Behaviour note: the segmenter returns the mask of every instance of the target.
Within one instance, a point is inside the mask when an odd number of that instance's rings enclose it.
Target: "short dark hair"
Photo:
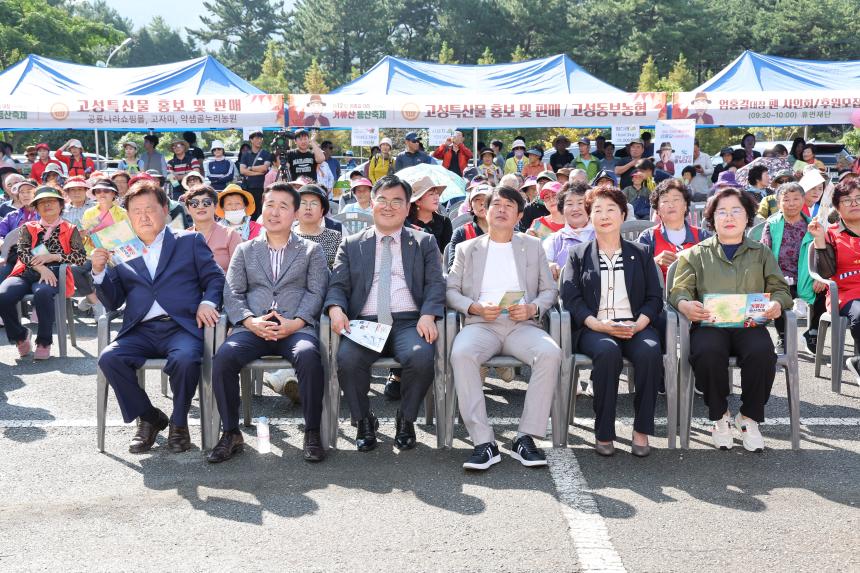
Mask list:
[[[707,202],[703,215],[703,219],[711,229],[716,229],[714,218],[719,202],[724,199],[732,197],[736,197],[740,202],[746,213],[747,217],[746,228],[752,226],[756,215],[756,204],[750,194],[739,189],[729,187],[725,187],[718,190]]]
[[[209,185],[203,184],[199,184],[191,187],[184,196],[185,203],[187,204],[190,199],[199,195],[204,195],[212,200],[213,204],[217,204],[218,193]]]
[[[599,186],[589,190],[585,195],[584,205],[587,213],[590,217],[593,205],[598,198],[606,198],[616,203],[620,209],[622,214],[622,220],[626,220],[628,213],[628,205],[625,194],[621,190],[616,187],[608,186]]]
[[[732,152],[732,160],[733,162],[741,160],[745,160],[746,156],[746,152],[742,149],[734,149]]]
[[[641,139],[644,141],[649,141],[652,139],[652,135],[650,131],[646,131],[641,134]]]
[[[849,196],[852,191],[860,190],[860,178],[847,178],[835,185],[832,198],[832,203],[834,207],[838,207],[840,203],[841,198]]]
[[[605,141],[604,146],[604,150],[607,146],[611,146],[614,150],[616,147],[616,145],[611,141]]]
[[[158,204],[162,207],[167,208],[169,204],[169,199],[164,189],[153,180],[147,179],[141,179],[133,184],[124,196],[123,201],[127,209],[130,204],[131,200],[137,197],[148,195],[152,195],[156,197]]]
[[[197,138],[196,134],[194,132],[190,131],[186,131],[184,132],[183,133],[183,139],[191,145],[196,144]]]
[[[320,147],[323,148],[329,146],[333,148],[333,144],[332,141],[328,140],[325,140],[320,143]]]
[[[744,134],[741,139],[741,143],[742,147],[747,138],[751,137],[755,140],[755,136],[751,133],[748,132]]]
[[[688,187],[679,179],[671,178],[660,182],[651,193],[649,198],[651,205],[655,212],[657,211],[660,198],[665,195],[674,190],[681,193],[685,202],[685,214],[689,212],[689,207],[692,200],[692,195]],[[695,174],[695,169],[689,166],[683,170],[692,169]]]
[[[688,165],[682,169],[681,175],[688,174],[688,173],[692,175],[694,178],[696,175],[696,171],[695,167],[691,165]]]
[[[808,149],[812,151],[813,155],[814,158],[815,154],[815,148],[814,144],[808,143],[807,143],[803,145],[801,152],[801,157],[803,152],[804,151]]]
[[[772,150],[776,153],[781,155],[784,154],[788,154],[788,150],[783,144],[779,143],[778,143],[773,146]]]
[[[768,171],[767,166],[765,165],[755,165],[748,170],[748,181],[750,186],[755,186],[758,182],[762,180],[764,173]]]
[[[263,132],[260,130],[256,130],[249,134],[248,140],[252,139],[256,137],[263,138]]]
[[[654,171],[655,167],[654,163],[649,159],[644,159],[644,158],[637,161],[634,167],[641,171]]]
[[[285,182],[278,182],[268,185],[264,190],[262,198],[264,203],[267,195],[272,192],[283,192],[289,194],[291,197],[293,202],[294,210],[298,211],[301,201],[299,193],[289,184]]]
[[[504,144],[501,140],[495,139],[490,142],[491,147],[496,147],[500,150],[503,149]]]
[[[400,186],[403,189],[406,201],[409,202],[412,196],[412,186],[405,180],[400,178],[396,175],[386,175],[377,180],[371,190],[371,197],[375,198],[381,191]]]
[[[595,139],[595,141],[601,140],[605,142],[606,142],[606,137],[603,135],[598,135]]]
[[[154,146],[152,147],[157,147],[159,143],[160,140],[158,136],[153,134],[149,134],[143,137],[145,142],[148,141]]]
[[[567,197],[573,195],[584,196],[585,194],[590,188],[589,184],[579,181],[575,182],[568,182],[563,185],[556,199],[556,205],[559,212],[563,213],[564,204]]]
[[[521,193],[517,190],[511,187],[505,186],[496,186],[493,190],[485,199],[485,206],[488,210],[492,202],[495,197],[503,198],[516,203],[518,213],[524,213],[525,201]]]

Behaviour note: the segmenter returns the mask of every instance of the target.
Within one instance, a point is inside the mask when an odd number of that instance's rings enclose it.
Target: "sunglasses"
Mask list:
[[[214,202],[209,198],[205,198],[201,200],[193,199],[187,201],[187,206],[193,209],[201,207],[207,208],[213,206]]]
[[[114,189],[100,188],[95,188],[91,190],[94,195],[110,193],[114,193]]]

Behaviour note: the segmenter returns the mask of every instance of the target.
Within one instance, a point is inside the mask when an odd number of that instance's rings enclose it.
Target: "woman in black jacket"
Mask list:
[[[572,247],[564,272],[561,295],[564,308],[571,313],[573,328],[573,347],[593,360],[592,379],[594,394],[596,452],[607,457],[614,454],[616,400],[623,358],[630,360],[634,366],[635,387],[632,453],[639,458],[649,455],[648,435],[654,434],[654,412],[659,383],[662,376],[662,351],[656,323],[663,313],[663,301],[657,267],[643,245],[621,239],[620,228],[627,215],[627,202],[623,193],[615,187],[598,187],[585,194],[585,207],[595,231],[595,240]]]

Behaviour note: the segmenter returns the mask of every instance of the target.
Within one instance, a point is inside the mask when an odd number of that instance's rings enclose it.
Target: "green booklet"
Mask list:
[[[751,294],[706,294],[703,301],[704,307],[712,315],[712,320],[700,322],[704,326],[711,326],[728,328],[751,327],[762,326],[769,321],[764,316],[766,308],[770,301],[770,293],[753,293]]]

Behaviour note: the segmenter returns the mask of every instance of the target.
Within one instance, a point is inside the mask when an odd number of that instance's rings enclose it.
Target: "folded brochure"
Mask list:
[[[549,236],[554,233],[553,229],[548,226],[539,219],[536,219],[532,225],[531,230],[535,233],[538,238],[543,239]]]
[[[128,220],[122,220],[91,234],[93,244],[98,248],[103,248],[112,252],[114,264],[120,264],[126,262],[143,255],[145,247],[141,240],[137,237]]]
[[[518,304],[522,299],[525,293],[524,291],[506,291],[497,305],[505,312],[510,306]]]
[[[392,326],[364,320],[352,320],[349,322],[350,332],[342,329],[341,334],[349,339],[378,353],[381,353],[386,343],[388,337]]]
[[[705,294],[703,303],[706,310],[713,316],[713,320],[701,322],[703,326],[712,326],[728,328],[733,327],[753,327],[765,325],[768,321],[764,316],[766,308],[770,301],[770,293],[755,293],[751,294]]]

